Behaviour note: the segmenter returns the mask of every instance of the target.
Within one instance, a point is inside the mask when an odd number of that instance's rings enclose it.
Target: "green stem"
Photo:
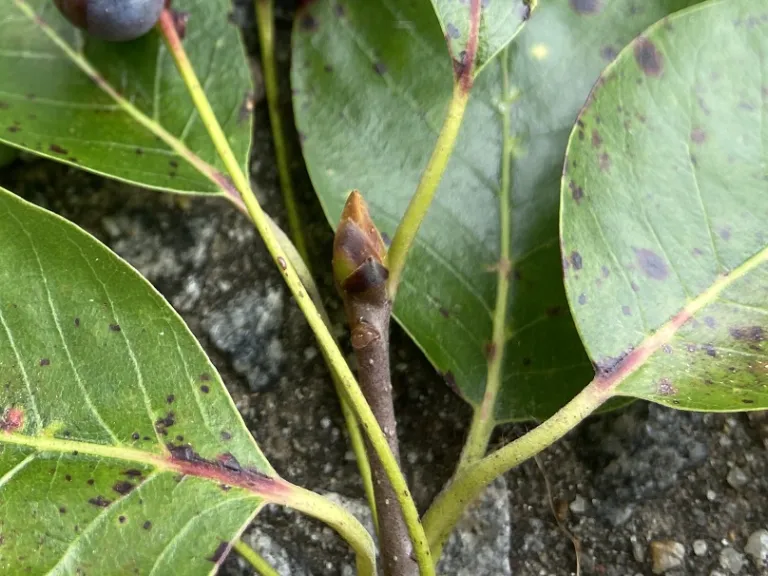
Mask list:
[[[506,64],[507,59],[506,48],[499,58],[502,70],[504,100],[501,108],[502,128],[501,184],[499,194],[500,228],[500,257],[497,267],[497,279],[496,300],[493,318],[492,339],[488,349],[488,371],[486,387],[481,404],[475,409],[466,442],[457,469],[458,474],[468,466],[485,456],[492,432],[496,424],[494,413],[498,393],[501,386],[506,338],[508,299],[512,264],[510,255],[511,237],[510,223],[511,165],[512,148],[509,91],[509,76]]]
[[[337,376],[349,401],[368,437],[371,445],[381,461],[394,488],[412,539],[417,562],[423,576],[432,576],[434,572],[430,550],[411,493],[383,432],[377,422],[341,352],[322,317],[308,296],[292,264],[285,254],[272,230],[271,222],[251,190],[249,181],[234,155],[182,46],[170,15],[166,9],[160,17],[159,26],[166,39],[169,49],[186,84],[203,123],[206,127],[213,143],[243,200],[249,214],[273,259],[283,274],[284,279],[315,335],[319,345],[326,355],[331,369]]]
[[[275,57],[273,0],[255,0],[255,9],[261,52],[264,82],[279,178],[286,208],[291,237],[300,255],[305,262],[309,263],[307,248],[294,191],[288,159],[288,149],[279,108],[279,86],[277,78]]]
[[[719,276],[707,289],[690,301],[676,314],[637,345],[610,371],[600,373],[574,398],[549,419],[530,432],[486,457],[456,476],[432,504],[422,520],[434,555],[437,559],[445,540],[465,509],[495,478],[536,454],[560,438],[611,397],[616,396],[620,385],[629,377],[645,366],[649,358],[676,335],[679,330],[705,307],[717,301],[723,291],[755,269],[768,261],[768,248],[764,248],[727,274]]]
[[[297,486],[291,485],[291,490],[280,500],[273,498],[269,501],[287,506],[319,520],[330,526],[344,538],[356,552],[357,571],[359,576],[376,576],[375,560],[376,556],[375,547],[371,536],[358,520],[344,508],[328,499],[315,493]]]
[[[378,529],[378,517],[374,493],[374,488],[370,464],[363,436],[357,419],[344,394],[344,389],[337,373],[332,368],[326,350],[320,347],[326,364],[330,370],[336,393],[339,398],[341,410],[349,436],[351,446],[356,458],[357,465],[372,515],[374,526]],[[295,247],[282,229],[271,220],[272,229],[287,257],[290,261],[327,327],[330,331],[331,323],[311,273]],[[235,204],[248,215],[243,203]],[[338,341],[334,338],[335,345],[338,349]]]
[[[417,188],[396,231],[387,255],[386,264],[389,270],[388,289],[390,299],[394,301],[409,252],[422,222],[428,211],[449,159],[453,151],[469,98],[469,92],[464,89],[462,85],[456,82],[445,120],[437,139],[433,152],[423,173]]]
[[[237,553],[247,561],[260,576],[280,576],[278,572],[257,552],[241,539],[239,539],[234,543],[233,548]]]
[[[378,532],[379,521],[375,497],[374,486],[369,458],[365,446],[365,440],[352,408],[345,399],[343,387],[337,375],[332,372],[332,377],[337,394],[339,396],[341,409],[346,425],[350,439],[350,443],[354,453],[367,501],[371,512],[374,529]],[[328,359],[324,356],[328,364]]]
[[[387,287],[390,299],[394,302],[408,255],[421,224],[434,198],[435,193],[454,149],[474,81],[475,63],[479,42],[480,24],[482,8],[480,0],[469,0],[469,20],[470,26],[465,50],[461,61],[454,60],[454,83],[452,97],[448,107],[446,118],[438,136],[433,152],[411,200],[393,238],[385,264],[389,271],[389,275]]]
[[[549,419],[531,431],[459,473],[435,500],[423,518],[424,525],[434,557],[439,558],[443,545],[466,508],[494,479],[538,453],[559,439],[583,420],[609,398],[613,392],[612,387],[606,387],[601,379],[595,379],[565,406]]]

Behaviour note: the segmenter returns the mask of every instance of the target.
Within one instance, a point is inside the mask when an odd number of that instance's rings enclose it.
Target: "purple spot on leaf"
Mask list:
[[[634,52],[635,59],[640,67],[647,76],[657,77],[661,75],[663,68],[663,59],[662,54],[658,52],[653,42],[646,38],[640,37],[635,41]]]
[[[661,281],[666,279],[669,275],[668,267],[662,258],[654,252],[646,249],[634,249],[637,261],[642,271],[650,278]]]
[[[570,255],[570,261],[574,269],[578,271],[582,269],[583,265],[582,258],[579,252],[573,250]]]
[[[658,394],[663,396],[667,396],[676,395],[678,392],[677,388],[674,387],[671,382],[668,378],[662,378],[658,384]]]
[[[701,144],[705,142],[707,138],[707,134],[704,129],[699,127],[695,127],[691,132],[690,137],[693,142],[697,144]]]
[[[570,5],[573,10],[580,14],[593,14],[598,12],[601,8],[601,0],[570,0]]]

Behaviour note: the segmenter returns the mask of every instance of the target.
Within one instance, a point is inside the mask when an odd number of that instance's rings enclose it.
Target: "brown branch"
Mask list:
[[[362,391],[385,435],[390,448],[399,464],[399,450],[392,394],[389,349],[389,328],[392,305],[386,286],[388,272],[383,263],[386,249],[377,229],[371,220],[364,202],[358,191],[353,191],[348,200],[335,236],[333,265],[335,277],[345,303],[345,309],[351,332],[351,341],[358,363],[358,379]],[[413,557],[413,548],[405,521],[384,467],[376,455],[369,447],[376,505],[378,514],[381,563],[385,576],[418,576],[418,567]]]

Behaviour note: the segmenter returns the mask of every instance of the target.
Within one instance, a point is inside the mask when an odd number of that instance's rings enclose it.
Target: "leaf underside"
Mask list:
[[[686,409],[727,411],[768,407],[768,228],[768,173],[765,162],[768,132],[761,129],[768,107],[768,3],[764,0],[731,0],[702,4],[657,23],[627,47],[601,78],[571,135],[562,190],[563,262],[569,299],[585,346],[602,374],[627,367],[656,333],[670,334],[655,352],[617,385],[616,392]]]
[[[479,74],[488,63],[506,47],[531,13],[530,0],[478,0],[482,8],[478,29],[479,33],[475,66],[475,75]],[[460,2],[453,0],[432,0],[433,7],[438,17],[450,55],[455,61],[462,62],[462,54],[467,51],[467,46],[470,36],[470,1]]]
[[[618,50],[650,24],[693,1],[674,0],[591,2],[551,0],[539,3],[532,16],[503,53],[488,63],[477,79],[453,156],[409,258],[395,308],[396,317],[443,375],[475,407],[484,395],[499,256],[499,207],[502,162],[510,162],[510,201],[512,273],[502,387],[495,410],[498,421],[548,417],[579,391],[594,373],[573,324],[563,287],[558,235],[559,182],[568,134],[596,78]],[[445,37],[428,6],[403,0],[371,1],[364,5],[317,0],[298,18],[294,35],[293,66],[294,109],[310,176],[330,223],[337,223],[348,189],[358,188],[367,200],[377,225],[391,237],[430,156],[451,95],[452,66],[446,54]],[[511,116],[510,157],[503,159],[502,110]],[[491,1],[486,10],[506,4]],[[452,3],[466,10],[468,3]]]
[[[135,184],[174,192],[217,193],[217,187],[163,143],[152,131],[140,125],[76,65],[45,33],[39,21],[48,25],[56,35],[84,56],[109,84],[157,125],[163,127],[205,162],[221,169],[219,158],[159,33],[154,30],[140,39],[126,43],[109,43],[90,38],[62,18],[51,0],[0,0],[0,141],[40,155]],[[237,158],[246,161],[251,137],[250,72],[236,26],[229,20],[230,4],[227,0],[181,0],[173,6],[190,14],[184,46]]]
[[[0,536],[0,572],[4,574],[204,574],[213,571],[225,557],[231,543],[263,503],[257,490],[240,488],[247,479],[269,486],[275,475],[246,428],[213,366],[179,316],[140,275],[92,237],[73,225],[0,189]]]

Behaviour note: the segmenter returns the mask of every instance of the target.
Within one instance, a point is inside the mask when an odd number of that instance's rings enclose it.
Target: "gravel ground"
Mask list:
[[[764,413],[729,415],[682,413],[638,402],[615,413],[594,417],[540,456],[506,475],[486,496],[449,546],[451,559],[441,567],[446,574],[566,575],[577,572],[572,536],[580,542],[581,574],[632,576],[663,570],[669,575],[768,575],[759,558],[768,556],[768,520],[768,416]],[[143,273],[183,315],[220,370],[248,424],[275,468],[288,480],[317,491],[333,493],[362,515],[362,492],[329,376],[307,327],[260,242],[245,219],[222,200],[165,196],[106,180],[45,161],[19,161],[0,172],[0,184],[64,216],[96,235]],[[405,471],[422,510],[448,478],[459,453],[470,411],[447,387],[401,330],[393,329],[395,394]],[[350,575],[351,559],[346,547],[328,528],[289,511],[269,508],[259,516],[248,538],[288,574]],[[341,312],[327,273],[331,236],[304,173],[297,166],[297,186],[308,227],[313,261],[328,308],[342,335]],[[257,105],[252,174],[266,208],[284,223],[264,101]],[[280,12],[279,55],[285,68],[290,26],[289,11]],[[254,32],[249,11],[240,7],[234,15],[245,28],[247,42],[253,46]],[[502,443],[526,431],[526,424],[501,428],[494,442]],[[230,576],[251,573],[233,554],[222,572]]]

